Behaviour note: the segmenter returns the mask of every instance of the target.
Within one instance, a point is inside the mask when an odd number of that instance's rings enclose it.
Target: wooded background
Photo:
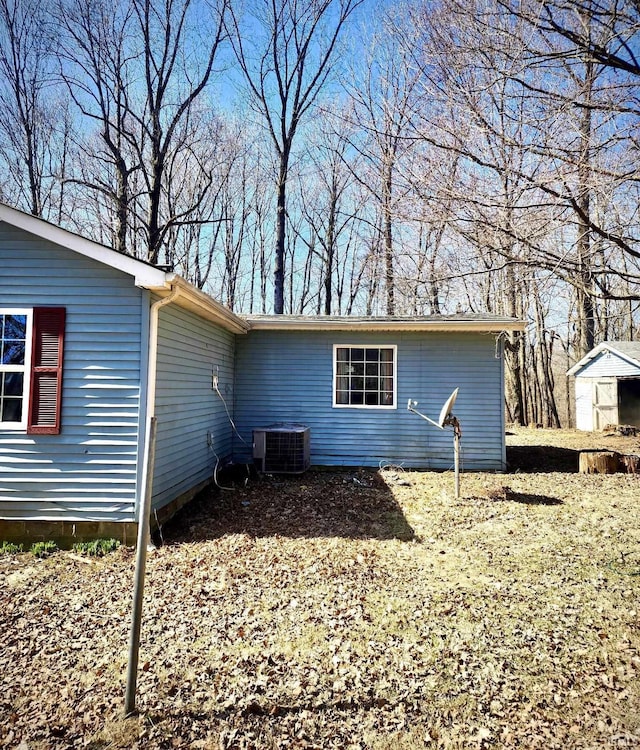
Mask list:
[[[152,263],[167,264],[236,311],[323,314],[441,314],[468,312],[514,315],[528,321],[526,334],[510,334],[506,341],[507,419],[520,424],[567,425],[573,420],[564,371],[600,340],[636,337],[640,303],[638,46],[640,11],[639,0],[440,0],[433,2],[380,2],[369,0],[87,0],[0,0],[0,200]]]

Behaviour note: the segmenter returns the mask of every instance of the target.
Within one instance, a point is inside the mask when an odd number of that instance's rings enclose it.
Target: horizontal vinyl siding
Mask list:
[[[233,404],[234,336],[215,325],[173,305],[160,309],[156,401],[157,435],[153,491],[153,507],[159,508],[205,481],[210,480],[217,460],[223,461],[232,453],[231,426],[222,401],[212,386],[212,374],[218,373],[219,388],[231,412]]]
[[[408,398],[416,399],[421,412],[435,420],[444,401],[457,386],[460,390],[454,411],[462,426],[462,460],[464,469],[504,469],[504,432],[503,427],[502,360],[496,357],[496,345],[494,336],[474,334],[401,333],[378,333],[254,331],[237,341],[235,421],[244,439],[251,444],[253,428],[281,421],[297,421],[311,427],[311,462],[317,465],[353,465],[376,466],[385,463],[401,464],[407,467],[447,469],[453,464],[453,442],[451,430],[441,431],[407,410]],[[397,345],[397,409],[332,408],[332,361],[334,344],[355,345]],[[234,445],[239,457],[250,459],[246,449],[237,439]]]
[[[135,511],[140,385],[141,321],[146,297],[129,276],[0,222],[0,307],[63,306],[67,312],[66,322],[62,404],[62,430],[60,435],[28,435],[23,431],[0,431],[0,518],[26,520],[113,521],[134,520]]]
[[[620,357],[613,352],[609,354],[602,352],[580,370],[576,378],[620,377],[640,377],[640,367],[637,366]]]

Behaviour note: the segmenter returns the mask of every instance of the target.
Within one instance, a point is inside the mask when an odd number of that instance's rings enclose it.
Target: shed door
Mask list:
[[[593,400],[594,412],[594,430],[601,430],[608,425],[618,425],[618,405],[617,380],[613,378],[599,380],[594,383],[594,396]]]

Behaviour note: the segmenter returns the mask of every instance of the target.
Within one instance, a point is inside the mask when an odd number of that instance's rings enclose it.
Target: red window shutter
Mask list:
[[[63,352],[64,343],[65,308],[50,308],[40,307],[33,310],[33,330],[32,359],[27,434],[60,434],[62,387]]]

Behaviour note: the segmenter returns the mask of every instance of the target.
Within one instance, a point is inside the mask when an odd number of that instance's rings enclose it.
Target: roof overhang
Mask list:
[[[179,292],[175,304],[219,325],[234,333],[246,333],[249,328],[247,323],[213,298],[201,291],[173,272],[167,272],[150,264],[126,255],[36,217],[0,203],[0,221],[16,227],[36,236],[110,267],[132,277],[135,285],[153,292],[161,297],[168,296],[175,287]]]
[[[175,304],[196,314],[201,317],[219,325],[232,333],[241,334],[247,333],[249,329],[249,324],[226,307],[207,294],[198,289],[176,274],[167,274],[167,279],[169,283],[169,288],[152,290],[161,297],[168,296],[173,288],[177,288],[178,292]]]
[[[152,265],[128,256],[36,217],[0,203],[0,220],[34,235],[123,272],[133,277],[137,286],[150,289],[159,289],[168,288],[166,273]]]
[[[498,333],[524,330],[526,325],[523,321],[511,318],[475,316],[471,315],[408,317],[366,317],[332,316],[250,315],[243,316],[253,330],[307,331],[318,330],[328,331],[413,332],[455,332]]]

